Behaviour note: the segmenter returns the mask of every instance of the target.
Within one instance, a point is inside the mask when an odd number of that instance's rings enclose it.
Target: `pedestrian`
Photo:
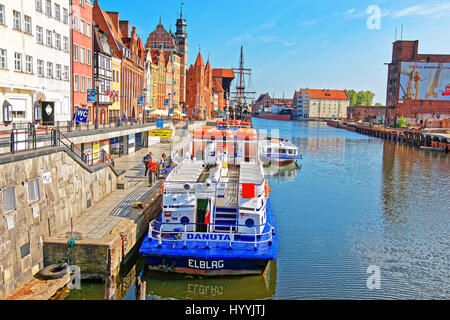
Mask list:
[[[144,176],[148,176],[147,175],[149,169],[148,166],[149,164],[152,160],[152,152],[149,152],[149,154],[145,156],[144,155],[143,162],[144,166],[145,164],[145,171]]]
[[[150,188],[153,184],[153,175],[156,174],[157,170],[157,163],[156,161],[152,159],[149,163],[148,165],[149,173],[149,186]]]

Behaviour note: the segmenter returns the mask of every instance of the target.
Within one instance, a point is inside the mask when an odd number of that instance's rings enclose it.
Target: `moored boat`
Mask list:
[[[261,160],[264,164],[275,164],[281,166],[287,165],[293,163],[303,158],[299,152],[298,147],[293,144],[286,139],[281,138],[279,139],[275,139],[268,137],[268,138],[261,140],[259,146],[259,153]]]
[[[150,223],[148,233],[139,251],[145,257],[150,270],[210,276],[227,275],[263,274],[269,262],[276,259],[278,244],[276,226],[269,197],[270,191],[258,153],[258,139],[256,129],[240,128],[234,131],[214,128],[205,128],[194,134],[193,153],[205,155],[196,159],[186,159],[171,171],[164,182],[163,191],[163,207],[160,216]]]

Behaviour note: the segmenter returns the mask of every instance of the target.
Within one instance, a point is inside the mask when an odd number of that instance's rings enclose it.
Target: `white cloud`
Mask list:
[[[412,16],[423,16],[432,18],[436,18],[448,15],[450,14],[450,3],[443,3],[439,4],[435,4],[431,5],[427,4],[421,4],[408,7],[400,10],[392,11],[390,15],[394,18],[398,18]]]
[[[285,46],[289,47],[293,46],[297,44],[297,42],[293,40],[289,40],[291,41],[284,41],[282,44]]]

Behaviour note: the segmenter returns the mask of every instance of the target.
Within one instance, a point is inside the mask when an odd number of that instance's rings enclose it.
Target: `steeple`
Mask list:
[[[199,53],[196,60],[195,65],[196,66],[202,66],[203,68],[204,64],[200,51]]]

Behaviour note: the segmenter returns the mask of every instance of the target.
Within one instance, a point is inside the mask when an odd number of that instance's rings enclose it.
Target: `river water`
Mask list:
[[[217,278],[196,278],[188,276],[152,273],[145,270],[145,262],[140,259],[132,263],[115,288],[106,288],[115,299],[134,299],[134,277],[140,274],[147,283],[147,299],[390,299],[450,299],[450,155],[424,151],[401,144],[330,127],[322,122],[283,122],[271,120],[254,119],[255,129],[278,129],[281,137],[285,137],[298,146],[303,156],[300,168],[281,169],[267,168],[269,184],[272,190],[271,197],[279,232],[279,252],[277,261],[272,263],[267,277],[257,276]],[[82,282],[81,290],[72,290],[66,299],[105,299],[105,285]]]

